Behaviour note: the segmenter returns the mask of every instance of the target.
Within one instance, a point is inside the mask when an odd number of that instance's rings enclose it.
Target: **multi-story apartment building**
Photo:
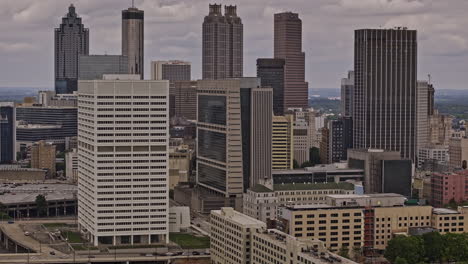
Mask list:
[[[211,261],[217,264],[228,264],[255,263],[262,264],[266,263],[313,264],[328,264],[339,263],[352,264],[353,262],[336,255],[326,250],[321,241],[317,240],[297,238],[293,237],[275,229],[266,229],[265,223],[257,220],[233,210],[233,208],[221,208],[221,210],[216,210],[211,212],[211,241],[210,245]]]
[[[322,164],[326,164],[344,161],[347,160],[347,150],[353,148],[352,119],[349,117],[342,117],[336,120],[331,120],[327,122],[326,127],[322,129],[322,140],[320,150],[320,155]]]
[[[114,80],[109,77],[105,80],[79,81],[78,159],[79,163],[78,178],[78,199],[79,205],[78,224],[80,229],[94,245],[105,244],[142,244],[167,243],[169,239],[168,234],[168,193],[169,175],[168,156],[168,126],[168,81],[139,81],[139,75],[131,81],[124,76],[116,76]]]
[[[468,170],[459,171],[450,172],[442,173],[433,173],[431,177],[431,197],[430,201],[432,206],[442,207],[447,205],[452,200],[457,203],[460,203],[464,201],[468,201]]]
[[[243,196],[243,213],[257,219],[266,222],[277,218],[278,207],[285,205],[300,204],[315,204],[324,203],[327,195],[338,194],[354,194],[354,185],[346,182],[338,183],[331,182],[331,183],[305,183],[272,184],[258,184],[252,188],[249,189]]]
[[[286,116],[273,116],[272,123],[272,170],[278,170],[293,169],[293,163],[294,155],[293,151],[294,147],[293,142],[293,118],[290,114]]]

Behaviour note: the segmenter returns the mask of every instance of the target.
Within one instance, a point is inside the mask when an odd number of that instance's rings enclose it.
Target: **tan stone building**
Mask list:
[[[31,155],[31,168],[45,169],[48,171],[48,175],[52,177],[56,175],[56,146],[52,144],[48,143],[44,141],[39,141],[32,146]]]
[[[297,238],[316,238],[324,242],[325,246],[332,251],[337,251],[343,248],[367,247],[381,250],[385,249],[389,241],[397,234],[409,234],[409,229],[425,227],[434,228],[443,234],[448,232],[455,233],[462,233],[468,231],[468,207],[460,207],[458,211],[446,209],[434,208],[430,206],[406,206],[396,196],[384,202],[385,194],[380,195],[358,201],[350,196],[347,204],[332,205],[334,198],[330,195],[326,204],[304,205],[297,205],[282,207],[280,219],[287,233]],[[370,206],[363,206],[361,202],[368,203]]]
[[[451,137],[451,134],[453,117],[446,115],[439,114],[437,110],[434,110],[434,114],[429,116],[429,138],[428,143],[432,145],[443,145],[447,146]]]
[[[468,157],[468,138],[464,137],[462,138],[451,138],[449,142],[449,166],[453,168],[464,168],[464,169],[468,168],[468,163],[467,165]]]
[[[176,148],[171,148],[169,152],[169,188],[172,189],[180,182],[188,182],[191,174],[193,154],[193,150],[186,145],[181,145]]]

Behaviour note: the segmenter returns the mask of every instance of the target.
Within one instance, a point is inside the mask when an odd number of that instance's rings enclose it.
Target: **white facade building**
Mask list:
[[[173,207],[169,207],[169,231],[172,232],[180,232],[189,228],[190,226],[190,208],[187,206],[177,206]]]
[[[429,147],[425,147],[419,148],[418,153],[418,168],[419,168],[423,167],[424,163],[426,160],[430,160],[438,162],[438,163],[443,165],[447,165],[449,161],[449,150],[448,146],[427,146]]]
[[[94,245],[103,244],[134,244],[167,243],[169,239],[168,176],[168,81],[150,81],[130,80],[122,76],[116,76],[114,80],[79,81],[78,126],[78,159],[79,163],[78,200],[79,205],[78,222],[81,232],[85,234]]]

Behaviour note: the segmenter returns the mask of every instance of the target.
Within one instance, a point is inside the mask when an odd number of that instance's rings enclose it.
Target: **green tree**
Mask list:
[[[398,257],[404,258],[408,263],[417,263],[424,260],[424,243],[422,237],[414,236],[406,237],[408,236],[403,236],[399,235],[390,240],[386,249],[384,256],[392,263],[394,263]]]
[[[37,209],[38,216],[43,216],[47,215],[47,210],[48,210],[47,206],[47,202],[45,196],[41,194],[39,195],[37,195],[35,201]]]
[[[405,258],[397,257],[394,263],[395,264],[408,264],[407,260]]]
[[[342,257],[349,259],[350,259],[349,253],[349,249],[347,247],[344,247],[340,248],[340,249],[338,254]]]
[[[314,165],[313,163],[309,161],[306,161],[302,163],[300,167],[303,168],[309,167],[313,167]]]
[[[457,261],[455,262],[464,261],[468,260],[468,233],[461,234],[457,234],[449,233],[444,235],[445,241],[445,245],[443,253],[444,260],[449,261]]]
[[[320,148],[314,147],[313,147],[309,149],[309,158],[310,162],[314,165],[321,164],[319,149]]]
[[[444,236],[437,232],[431,232],[422,235],[423,241],[424,241],[425,255],[429,262],[442,262],[444,247],[445,249],[445,241]]]
[[[298,164],[297,160],[294,159],[293,162],[293,168],[295,169],[300,168],[299,164]]]

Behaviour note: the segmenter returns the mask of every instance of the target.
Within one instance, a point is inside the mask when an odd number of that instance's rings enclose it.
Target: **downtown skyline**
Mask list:
[[[272,56],[273,48],[273,14],[282,11],[298,12],[303,22],[303,49],[306,54],[306,79],[309,83],[309,88],[338,88],[341,76],[352,69],[353,55],[353,35],[355,29],[403,26],[418,30],[420,51],[418,79],[426,79],[427,74],[431,74],[434,82],[441,89],[465,89],[463,77],[464,66],[468,60],[468,34],[465,34],[468,22],[463,16],[462,6],[468,4],[460,1],[456,9],[443,6],[435,1],[417,1],[395,0],[390,2],[379,0],[354,1],[344,0],[315,1],[311,4],[293,0],[287,5],[279,1],[249,1],[241,0],[224,3],[237,5],[238,13],[246,26],[244,36],[244,76],[255,76],[256,58]],[[14,2],[7,1],[3,6],[0,28],[7,26],[0,42],[0,60],[9,62],[0,65],[0,78],[4,87],[34,87],[53,88],[53,35],[52,30],[59,22],[59,18],[65,14],[69,3],[74,4],[86,27],[90,29],[90,54],[120,54],[121,23],[120,18],[120,11],[129,6],[132,1],[81,1],[65,2],[53,0],[47,1],[33,1],[23,0]],[[150,60],[183,59],[193,63],[193,79],[201,79],[201,25],[209,1],[147,1],[135,1],[135,5],[146,13],[145,26],[145,75],[149,76],[149,64]],[[24,78],[26,72],[30,78]]]

